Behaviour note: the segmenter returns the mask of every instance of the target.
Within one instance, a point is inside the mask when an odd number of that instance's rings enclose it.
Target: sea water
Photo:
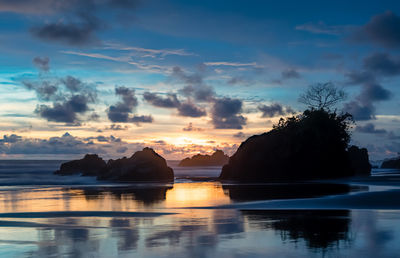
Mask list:
[[[172,184],[120,184],[109,182],[97,182],[94,178],[75,176],[56,176],[51,173],[60,166],[61,161],[0,161],[0,257],[190,257],[399,257],[400,249],[398,242],[400,238],[400,212],[396,210],[350,209],[328,210],[244,210],[229,208],[231,204],[268,200],[306,198],[343,195],[372,190],[369,186],[325,183],[321,184],[256,184],[246,185],[224,184],[208,179],[219,176],[220,167],[187,168],[176,167],[177,162],[170,162],[178,179]]]

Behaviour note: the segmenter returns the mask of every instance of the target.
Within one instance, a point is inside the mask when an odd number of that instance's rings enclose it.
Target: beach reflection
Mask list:
[[[263,257],[267,256],[288,257],[308,257],[369,256],[368,249],[376,256],[389,257],[399,251],[395,244],[390,243],[399,237],[400,229],[397,222],[399,212],[359,211],[340,210],[334,211],[242,211],[234,209],[194,208],[196,207],[226,204],[242,199],[251,200],[252,194],[257,200],[256,192],[248,193],[252,188],[225,187],[215,181],[197,183],[176,183],[172,185],[152,185],[88,187],[74,187],[7,189],[0,191],[0,207],[3,213],[15,213],[0,219],[0,256],[22,257],[26,256],[39,257],[128,257],[132,256],[149,257],[230,257],[234,254],[241,257]],[[50,213],[45,217],[26,218],[19,216],[21,212],[41,212]],[[122,212],[142,212],[144,216],[137,216],[133,213],[129,216],[113,215]],[[72,215],[66,217],[49,211],[70,211]],[[111,211],[109,216],[92,216],[99,211]],[[341,187],[339,193],[347,192],[347,187]],[[85,211],[88,213],[76,213],[76,211]],[[167,211],[175,214],[164,215]]]

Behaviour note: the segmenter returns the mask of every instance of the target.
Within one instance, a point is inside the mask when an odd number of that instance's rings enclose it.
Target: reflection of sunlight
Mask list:
[[[173,189],[167,191],[166,198],[166,206],[169,207],[199,206],[208,206],[212,205],[229,203],[230,201],[229,197],[225,195],[221,185],[214,182],[203,182],[201,183],[183,183],[175,184]]]

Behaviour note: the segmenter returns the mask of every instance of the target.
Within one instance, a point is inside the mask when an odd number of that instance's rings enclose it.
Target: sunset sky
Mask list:
[[[85,153],[96,153],[105,158],[128,156],[145,146],[150,146],[167,159],[178,159],[198,153],[209,153],[218,148],[232,155],[243,140],[252,135],[266,132],[282,117],[303,111],[306,107],[298,102],[298,97],[310,84],[331,82],[348,93],[348,98],[336,108],[352,113],[356,122],[352,132],[353,143],[368,148],[372,161],[395,156],[400,152],[400,3],[396,1],[332,1],[254,1],[105,0],[69,1],[45,0],[0,0],[0,158],[65,159],[81,156]]]

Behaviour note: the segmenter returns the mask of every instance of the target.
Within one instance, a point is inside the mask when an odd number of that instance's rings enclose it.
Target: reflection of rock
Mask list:
[[[351,190],[349,185],[341,184],[331,184],[327,183],[322,184],[318,183],[310,183],[304,184],[298,183],[300,184],[280,184],[258,185],[223,185],[223,189],[228,192],[227,193],[232,200],[237,201],[267,200],[280,199],[305,198],[310,198],[323,196],[330,195],[343,194],[347,193]]]
[[[292,118],[283,119],[269,132],[259,135],[252,136],[242,143],[235,154],[229,159],[229,163],[223,167],[220,177],[223,180],[230,180],[242,182],[258,182],[262,181],[266,182],[288,180],[328,179],[352,176],[356,173],[352,165],[359,164],[359,162],[352,164],[347,151],[348,143],[350,136],[348,132],[347,115],[338,115],[322,110],[306,110],[303,114]]]
[[[84,176],[96,176],[100,171],[106,167],[106,164],[104,160],[97,155],[95,154],[86,154],[83,159],[70,161],[62,164],[59,170],[55,171],[55,174],[64,175],[82,174]]]
[[[340,241],[344,241],[346,243],[350,243],[349,229],[349,225],[351,221],[350,215],[350,211],[344,210],[301,210],[297,211],[294,210],[290,211],[243,211],[243,215],[249,220],[251,226],[264,229],[272,229],[280,232],[282,239],[286,240],[289,239],[297,241],[303,238],[309,248],[321,248],[323,249],[335,247],[340,247]]]
[[[166,160],[158,154],[151,148],[144,148],[143,150],[135,153],[129,158],[125,158],[114,160],[109,160],[105,169],[99,174],[98,179],[103,180],[130,181],[173,181],[174,177],[173,170],[167,166]]]
[[[197,154],[190,158],[186,158],[181,161],[180,160],[179,166],[222,166],[228,163],[229,157],[221,150],[217,150],[211,155],[205,155]]]
[[[100,198],[107,194],[111,194],[115,198],[120,199],[124,198],[136,200],[143,203],[145,205],[151,205],[158,202],[164,201],[166,198],[166,192],[173,187],[170,186],[156,186],[152,187],[133,188],[125,187],[120,187],[104,188],[100,189],[96,188],[86,188],[82,190],[87,200],[92,200]]]
[[[386,160],[382,163],[381,168],[392,169],[400,169],[400,157],[396,158],[398,159],[394,159]]]
[[[369,176],[371,171],[371,165],[369,162],[369,158],[367,149],[363,148],[359,148],[356,146],[352,146],[348,149],[348,153],[351,164],[352,167],[355,172],[355,175],[362,175]]]

